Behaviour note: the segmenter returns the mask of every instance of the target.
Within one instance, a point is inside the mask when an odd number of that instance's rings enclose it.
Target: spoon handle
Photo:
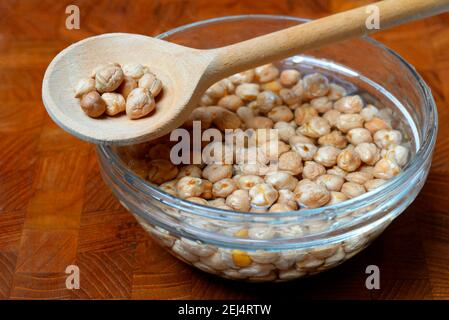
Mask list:
[[[363,36],[404,23],[438,14],[449,10],[449,0],[384,0],[373,4],[329,16],[307,23],[292,27],[218,49],[214,49],[216,56],[209,69],[213,77],[218,79],[264,64],[289,57],[314,48],[351,38]],[[379,28],[369,28],[367,24],[374,22],[378,13]]]

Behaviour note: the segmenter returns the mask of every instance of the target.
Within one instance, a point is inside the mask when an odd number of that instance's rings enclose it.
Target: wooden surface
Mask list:
[[[340,267],[312,278],[289,283],[258,285],[227,281],[196,271],[173,258],[153,242],[137,224],[134,218],[121,207],[101,180],[92,146],[67,135],[48,118],[41,101],[41,82],[45,68],[57,52],[74,41],[103,32],[128,32],[154,35],[174,27],[198,20],[230,14],[263,13],[318,17],[364,4],[370,1],[312,0],[240,1],[226,0],[214,1],[206,0],[124,1],[99,0],[95,1],[1,0],[0,8],[0,298],[78,298],[197,299],[258,298],[263,297],[321,299],[449,299],[449,171],[447,167],[449,156],[449,98],[449,14],[443,15],[381,33],[375,37],[398,52],[416,67],[431,87],[438,105],[440,121],[439,137],[429,179],[417,199],[369,248]],[[79,5],[81,12],[81,29],[73,31],[65,29],[65,7],[73,3]],[[72,291],[65,288],[65,267],[74,263],[81,269],[81,289]],[[365,287],[365,267],[373,264],[379,266],[381,275],[381,289],[368,291]]]

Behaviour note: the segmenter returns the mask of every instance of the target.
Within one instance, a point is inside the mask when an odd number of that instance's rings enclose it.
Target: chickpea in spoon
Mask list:
[[[75,97],[80,99],[80,105],[83,111],[90,117],[97,118],[105,114],[112,117],[125,111],[128,119],[138,119],[148,115],[155,109],[156,105],[155,99],[162,90],[162,83],[147,67],[137,63],[129,63],[122,66],[117,63],[108,63],[96,67],[92,72],[91,77],[80,79],[75,89]]]

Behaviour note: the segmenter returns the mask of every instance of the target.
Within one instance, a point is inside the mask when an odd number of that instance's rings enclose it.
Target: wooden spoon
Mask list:
[[[340,13],[218,49],[204,50],[193,49],[142,35],[119,33],[105,34],[85,39],[70,46],[59,53],[50,64],[44,76],[42,92],[43,101],[48,112],[55,122],[70,133],[82,139],[96,143],[117,144],[128,144],[141,142],[153,139],[168,133],[182,124],[197,105],[200,98],[206,89],[217,81],[230,75],[274,61],[283,59],[313,48],[378,31],[377,29],[368,30],[366,26],[367,19],[372,12],[365,7]],[[74,98],[74,88],[79,79],[89,76],[93,68],[105,62],[117,62],[121,64],[133,62],[147,65],[162,81],[164,85],[163,94],[153,115],[137,120],[129,120],[126,115],[93,119],[84,114],[80,107],[80,101]],[[374,4],[378,8],[380,16],[380,29],[385,29],[399,24],[437,14],[449,9],[449,0],[385,0]]]

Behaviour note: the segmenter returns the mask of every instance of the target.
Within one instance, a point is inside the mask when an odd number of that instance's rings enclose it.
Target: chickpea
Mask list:
[[[99,93],[112,92],[118,88],[122,82],[124,78],[124,74],[121,67],[113,64],[109,64],[101,67],[96,71],[95,76],[95,85],[96,89]]]
[[[221,81],[214,84],[206,90],[205,94],[212,98],[213,99],[219,99],[223,97],[227,94],[227,89],[223,82],[222,83]]]
[[[321,74],[316,73],[305,76],[302,80],[304,91],[305,96],[309,99],[325,96],[329,91],[329,83],[327,78]]]
[[[285,142],[289,142],[290,137],[294,136],[295,134],[295,127],[293,126],[288,122],[283,121],[279,121],[274,124],[274,129],[276,129],[278,133],[279,139]]]
[[[210,106],[215,104],[216,100],[212,98],[206,94],[203,94],[201,98],[200,99],[200,106]]]
[[[221,198],[225,198],[228,196],[237,189],[237,185],[235,181],[233,179],[229,178],[225,178],[216,182],[213,184],[212,193],[214,197]]]
[[[336,127],[341,131],[344,133],[346,133],[352,129],[357,128],[362,128],[363,126],[363,118],[358,114],[340,114],[338,118],[336,123]]]
[[[212,191],[213,187],[213,183],[208,180],[204,180],[203,178],[203,191],[200,196],[200,197],[208,200],[213,198],[213,194]]]
[[[286,69],[288,70],[283,70],[280,75],[280,80],[281,84],[285,87],[291,87],[295,85],[299,80],[301,76],[300,72],[298,70],[292,69]]]
[[[320,176],[326,173],[326,170],[324,166],[313,161],[306,161],[304,165],[304,166],[302,174],[304,179],[307,179],[314,180]]]
[[[394,161],[401,167],[405,165],[406,164],[408,159],[409,149],[401,145],[395,145],[390,147],[386,150],[382,150],[381,153],[381,157],[384,158]]]
[[[348,182],[344,183],[341,189],[341,192],[347,196],[349,198],[353,198],[361,195],[366,192],[366,191],[363,185],[360,185],[356,183],[352,182]]]
[[[296,108],[294,113],[296,125],[300,126],[308,122],[313,118],[318,116],[318,112],[312,107],[308,106],[302,106],[298,108]]]
[[[374,105],[369,104],[364,108],[361,110],[360,114],[363,118],[365,122],[369,122],[369,121],[373,120],[374,117],[376,117],[379,111]]]
[[[76,98],[80,98],[84,95],[92,91],[95,91],[95,80],[91,78],[85,78],[80,80],[79,81],[75,88],[75,96]]]
[[[184,177],[190,177],[201,178],[202,176],[202,171],[198,166],[194,165],[189,165],[182,167],[179,171],[179,172],[177,176],[178,179]]]
[[[80,104],[83,111],[89,116],[95,118],[100,117],[106,110],[106,104],[104,100],[103,100],[98,92],[94,91],[93,91],[86,94],[82,97],[81,102]]]
[[[303,183],[298,183],[298,184],[294,191],[296,200],[300,206],[304,206],[308,208],[317,208],[323,206],[329,202],[330,198],[330,192],[323,186],[315,182],[311,181],[307,181]]]
[[[128,166],[135,174],[143,179],[147,179],[148,175],[148,165],[146,161],[145,160],[137,159],[131,159],[127,164]]]
[[[308,137],[314,138],[318,138],[327,134],[330,133],[330,127],[328,123],[324,118],[318,117],[313,117],[307,122],[302,125],[299,129],[300,133]]]
[[[120,94],[121,94],[126,100],[131,91],[138,87],[138,82],[134,79],[130,77],[124,77],[123,81],[122,82],[116,91]]]
[[[208,201],[202,198],[198,197],[188,197],[190,198],[186,198],[185,200],[195,203],[207,206],[209,205]]]
[[[297,152],[293,151],[289,151],[284,153],[279,157],[278,165],[279,169],[283,171],[288,172],[293,175],[297,175],[301,173],[303,169],[302,159],[301,157]]]
[[[176,185],[178,181],[179,180],[173,180],[166,182],[162,183],[159,187],[162,191],[164,191],[169,194],[176,197],[178,196]]]
[[[178,172],[178,168],[174,165],[168,160],[160,159],[152,160],[148,163],[149,170],[148,175],[148,180],[153,183],[160,184],[169,181],[173,179],[177,176]]]
[[[249,190],[249,195],[251,199],[251,204],[255,206],[262,207],[268,207],[272,205],[277,199],[278,197],[278,193],[276,189],[272,186],[269,184],[265,183],[261,183],[254,186]]]
[[[273,122],[279,122],[281,121],[286,122],[291,121],[294,117],[293,113],[288,107],[284,106],[277,106],[272,109],[267,115]]]
[[[255,68],[254,70],[256,78],[260,83],[264,83],[272,81],[276,79],[279,75],[279,70],[272,64],[268,64]]]
[[[256,99],[259,93],[259,86],[258,84],[250,83],[244,83],[236,87],[236,89],[235,94],[243,100],[247,101],[251,101]]]
[[[392,146],[401,144],[402,139],[402,135],[400,131],[396,130],[389,130],[383,129],[375,132],[374,137],[374,141],[377,146],[382,149],[387,149]]]
[[[280,97],[275,93],[271,91],[262,91],[257,97],[257,107],[259,111],[263,113],[267,113],[271,111],[274,107],[280,105],[282,101]]]
[[[208,164],[204,169],[202,173],[203,177],[214,183],[220,180],[227,178],[231,178],[232,176],[232,165],[226,164]]]
[[[284,203],[276,203],[272,205],[268,211],[268,212],[272,213],[276,213],[287,212],[296,210],[296,208],[294,208]]]
[[[327,170],[327,174],[330,174],[342,177],[344,178],[348,173],[344,170],[337,166],[335,166],[332,168]]]
[[[126,77],[130,77],[136,79],[138,79],[142,77],[146,71],[148,71],[143,65],[136,63],[128,63],[123,65],[123,72]]]
[[[337,123],[340,115],[342,113],[334,109],[333,109],[324,113],[322,117],[327,120],[331,128],[336,128]]]
[[[312,107],[319,113],[324,113],[329,111],[333,108],[333,104],[332,101],[330,101],[328,97],[320,97],[318,98],[312,99],[310,102],[311,107]]]
[[[340,191],[342,186],[345,182],[343,177],[335,175],[329,174],[326,174],[319,176],[315,181],[319,184],[323,185],[328,191]]]
[[[293,191],[296,186],[298,181],[298,180],[290,174],[291,173],[281,171],[277,171],[277,172],[268,173],[265,177],[265,182],[269,184],[275,188],[277,190],[285,189]]]
[[[201,195],[204,191],[204,183],[202,179],[193,177],[186,176],[179,179],[177,183],[176,184],[176,188],[178,192],[179,197],[185,199],[191,197],[200,197]]]
[[[259,176],[255,175],[241,175],[237,180],[237,184],[238,188],[245,190],[249,190],[256,185],[264,182],[264,179]]]
[[[329,86],[329,91],[327,96],[329,99],[330,100],[334,101],[338,100],[343,97],[347,95],[347,92],[345,88],[341,86],[334,83],[331,83]]]
[[[337,163],[340,168],[346,171],[347,171],[351,172],[356,170],[360,167],[361,163],[361,160],[357,152],[354,151],[354,148],[349,148],[349,147],[345,149],[338,155],[337,159]]]
[[[106,114],[110,116],[113,116],[121,112],[125,111],[126,107],[126,103],[124,98],[121,94],[115,93],[104,93],[100,96],[106,104]]]
[[[278,93],[283,87],[280,82],[281,81],[276,80],[261,84],[261,89],[267,91],[272,91],[276,93]]]
[[[236,129],[240,128],[241,124],[241,120],[240,119],[235,113],[224,108],[222,107],[217,106],[213,107],[208,107],[210,113],[211,111],[212,113],[212,121],[213,123],[219,130],[224,131],[227,129]]]
[[[388,159],[382,158],[384,159],[380,159],[375,165],[374,168],[374,175],[376,178],[383,179],[387,180],[392,178],[398,174],[401,170],[399,166],[393,161]]]
[[[272,128],[274,124],[272,120],[270,118],[261,116],[257,116],[244,123],[246,124],[248,128],[257,129],[263,129],[263,128],[267,129]]]
[[[227,109],[234,112],[243,105],[243,101],[236,95],[227,95],[223,97],[218,101],[218,105]]]
[[[283,102],[284,101],[288,106],[297,104],[301,102],[301,96],[296,93],[295,90],[291,89],[284,89],[286,88],[279,90],[279,94]]]
[[[360,96],[359,95],[355,95],[353,96],[347,96],[340,99],[335,102],[334,107],[338,111],[343,113],[348,114],[360,113],[363,107],[363,102]]]
[[[361,160],[365,163],[369,165],[374,165],[380,158],[380,154],[379,150],[375,144],[373,143],[362,143],[357,145],[354,149],[354,150],[359,156]]]
[[[370,180],[365,183],[364,186],[365,187],[367,191],[371,191],[379,187],[387,181],[383,179],[372,179],[374,180]]]
[[[337,162],[337,158],[341,150],[333,146],[323,146],[319,148],[315,154],[314,157],[315,162],[322,165],[326,167],[330,167],[334,166]]]
[[[235,85],[239,85],[244,83],[248,83],[252,82],[255,76],[255,73],[253,69],[238,73],[229,77],[229,80]]]
[[[279,204],[284,204],[291,208],[293,209],[291,210],[297,210],[298,208],[297,202],[296,202],[295,198],[295,194],[291,191],[286,189],[277,190],[279,195],[276,203]]]
[[[138,83],[139,88],[147,89],[152,95],[154,97],[158,96],[159,94],[162,90],[162,82],[152,74],[150,73],[145,73],[140,79]]]
[[[341,149],[345,148],[347,146],[348,142],[345,136],[341,134],[341,132],[337,130],[335,130],[323,136],[321,136],[318,140],[318,144],[322,145],[323,146],[332,146]]]
[[[130,92],[126,101],[126,112],[127,116],[131,119],[136,119],[141,118],[153,111],[156,107],[154,99],[149,91],[141,88],[136,88]]]
[[[230,79],[226,78],[220,81],[225,88],[228,95],[232,95],[235,91],[235,86],[233,82]]]
[[[371,134],[370,131],[364,128],[356,128],[349,130],[347,134],[347,138],[350,143],[354,145],[357,145],[363,143],[369,143],[373,142],[373,139]]]
[[[345,179],[349,182],[358,183],[356,184],[363,185],[368,181],[373,179],[373,175],[372,173],[357,171],[359,172],[353,172],[346,175]]]
[[[331,191],[330,194],[330,200],[328,203],[328,205],[332,205],[340,203],[345,201],[349,199],[348,198],[344,193],[340,192]]]
[[[384,129],[391,129],[390,125],[384,120],[380,118],[376,117],[373,118],[373,119],[365,123],[364,127],[370,131],[373,134],[378,131]]]
[[[299,142],[292,145],[292,149],[300,155],[303,160],[312,160],[315,154],[318,149],[314,144],[308,143]]]
[[[248,190],[243,190],[237,189],[239,190],[236,190],[232,193],[226,198],[226,205],[237,211],[244,212],[248,212],[250,209],[250,200],[248,192]]]

